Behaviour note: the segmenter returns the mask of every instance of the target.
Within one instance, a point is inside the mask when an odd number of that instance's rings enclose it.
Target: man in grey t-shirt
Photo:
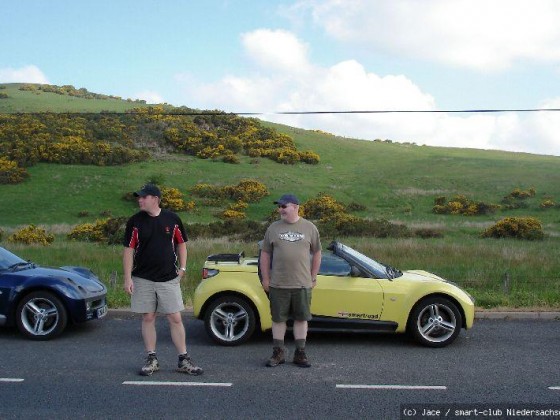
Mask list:
[[[285,194],[276,202],[281,219],[271,224],[266,231],[261,253],[260,262],[263,289],[269,293],[272,319],[273,354],[266,365],[272,367],[285,363],[286,351],[284,347],[284,340],[286,329],[286,322],[289,318],[294,320],[293,330],[296,346],[293,363],[301,367],[311,367],[305,352],[308,322],[311,318],[311,290],[315,287],[317,274],[321,263],[321,246],[319,232],[313,223],[299,216],[299,200],[293,194]]]

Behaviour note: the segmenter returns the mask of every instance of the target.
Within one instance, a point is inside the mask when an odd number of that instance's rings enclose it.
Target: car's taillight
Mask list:
[[[202,278],[205,279],[210,278],[216,276],[219,272],[219,270],[215,269],[213,269],[203,268],[202,273]]]

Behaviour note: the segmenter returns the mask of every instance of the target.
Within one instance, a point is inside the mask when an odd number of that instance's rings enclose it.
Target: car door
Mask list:
[[[2,325],[6,320],[8,308],[8,301],[10,294],[10,288],[4,279],[4,277],[0,272],[0,325]]]
[[[380,320],[383,307],[383,290],[378,279],[352,276],[352,270],[348,262],[332,254],[323,257],[321,267],[316,286],[313,290],[311,310],[314,316],[319,316],[341,318],[349,318],[371,320]]]

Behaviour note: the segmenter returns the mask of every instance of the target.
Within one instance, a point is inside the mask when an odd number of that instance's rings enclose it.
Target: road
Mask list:
[[[462,333],[455,343],[445,349],[431,349],[418,346],[403,336],[377,335],[311,334],[308,341],[308,353],[313,366],[308,369],[299,368],[290,363],[274,368],[263,367],[271,352],[271,337],[264,333],[242,346],[229,348],[217,346],[207,337],[202,323],[185,314],[190,354],[205,370],[204,376],[192,377],[174,372],[176,360],[165,319],[158,319],[159,343],[158,354],[162,370],[149,378],[137,376],[144,357],[140,334],[140,319],[134,314],[112,312],[104,320],[70,328],[58,339],[47,342],[30,342],[11,329],[0,330],[0,419],[21,418],[78,418],[151,419],[155,418],[238,419],[308,419],[321,418],[367,419],[420,418],[418,410],[441,409],[463,414],[462,409],[497,410],[512,406],[522,407],[552,408],[560,412],[560,332],[560,320],[477,320],[473,329]],[[289,339],[287,345],[293,350],[293,342]],[[431,418],[440,418],[435,410]],[[497,418],[479,416],[463,418]]]

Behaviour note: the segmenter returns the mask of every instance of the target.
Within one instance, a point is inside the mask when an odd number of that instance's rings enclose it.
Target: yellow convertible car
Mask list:
[[[314,318],[308,323],[310,331],[386,332],[408,333],[423,345],[431,347],[443,347],[452,343],[458,336],[462,328],[468,329],[472,327],[474,318],[474,299],[458,286],[434,274],[420,270],[401,271],[376,261],[339,242],[332,242],[328,248],[329,252],[324,252],[316,286],[313,291],[311,312]],[[208,257],[203,269],[203,279],[194,293],[194,316],[204,321],[207,333],[219,344],[229,346],[241,344],[249,339],[256,329],[263,331],[270,330],[272,324],[268,298],[261,285],[258,270],[258,257],[246,258],[241,254],[216,254]]]

